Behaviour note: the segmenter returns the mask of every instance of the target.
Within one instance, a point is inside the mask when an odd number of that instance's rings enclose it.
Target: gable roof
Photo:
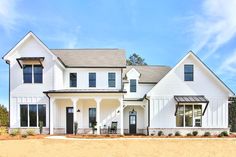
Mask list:
[[[180,60],[176,65],[176,66],[169,71],[160,81],[158,85],[157,83],[147,94],[147,96],[151,96],[150,95],[152,91],[152,89],[153,89],[157,86],[169,75],[173,72],[174,72],[175,69],[190,56],[191,56],[206,69],[209,74],[212,75],[219,84],[230,93],[233,95],[235,95],[235,94],[221,79],[206,65],[196,54],[191,51],[189,51],[185,57]]]
[[[124,70],[123,74],[124,82],[126,81],[127,82],[126,74],[133,68],[138,71],[141,75],[139,81],[139,83],[144,83],[155,84],[159,82],[171,69],[172,68],[167,66],[151,65],[145,65],[141,66],[127,66]]]
[[[66,67],[92,67],[96,68],[103,67],[126,67],[126,62],[125,51],[121,49],[51,49],[51,52],[55,55],[63,62]]]
[[[31,37],[33,37],[46,51],[54,57],[56,57],[48,48],[33,32],[29,31],[15,46],[2,57],[2,60],[3,58],[6,62],[9,58],[9,56],[11,56],[17,48],[21,45],[28,39]]]

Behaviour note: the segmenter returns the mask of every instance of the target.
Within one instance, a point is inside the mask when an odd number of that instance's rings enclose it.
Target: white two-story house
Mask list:
[[[154,134],[161,129],[165,134],[177,131],[186,133],[196,130],[202,132],[207,131],[216,132],[228,130],[228,98],[234,94],[194,53],[190,52],[173,68],[166,66],[126,66],[126,60],[125,51],[121,49],[50,49],[35,35],[30,31],[26,36],[9,51],[3,58],[9,66],[9,100],[10,122],[10,129],[19,128],[23,130],[31,128],[38,130],[39,126],[39,122],[43,122],[44,129],[44,133],[57,134],[72,134],[74,130],[75,121],[78,125],[78,134],[90,134],[95,127],[96,134],[111,133],[126,134]]]

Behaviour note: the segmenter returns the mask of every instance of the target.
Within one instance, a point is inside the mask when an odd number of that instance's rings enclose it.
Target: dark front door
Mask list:
[[[73,107],[66,107],[66,133],[69,134],[73,134]]]
[[[132,134],[136,134],[136,125],[137,121],[136,117],[137,119],[136,113],[137,112],[134,111],[130,112],[129,117],[129,133]]]

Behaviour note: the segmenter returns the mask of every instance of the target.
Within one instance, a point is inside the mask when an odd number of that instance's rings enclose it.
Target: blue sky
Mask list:
[[[195,0],[182,0],[180,1],[166,0],[141,1],[137,0],[73,0],[63,1],[43,0],[37,1],[15,0],[0,0],[0,55],[2,56],[18,42],[28,31],[32,31],[50,48],[122,48],[126,49],[127,57],[132,53],[136,52],[146,59],[146,63],[151,64],[166,65],[173,66],[190,50],[194,51],[233,91],[236,91],[236,18],[235,10],[236,0],[228,0],[226,4],[224,0],[207,0],[203,1]],[[0,103],[8,106],[8,67],[3,60],[0,63]]]

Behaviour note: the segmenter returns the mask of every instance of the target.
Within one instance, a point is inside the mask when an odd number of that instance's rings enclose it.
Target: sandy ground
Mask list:
[[[175,139],[160,139],[124,140],[126,139],[120,140],[69,140],[47,139],[29,139],[27,140],[0,140],[0,157],[68,157],[66,156],[81,157],[89,156],[98,157],[147,157],[145,156],[151,157],[155,156],[162,157],[171,157],[175,156],[184,157],[232,157],[236,156],[236,139],[222,139],[218,140],[212,139],[208,140],[190,139],[185,139],[181,140]]]

